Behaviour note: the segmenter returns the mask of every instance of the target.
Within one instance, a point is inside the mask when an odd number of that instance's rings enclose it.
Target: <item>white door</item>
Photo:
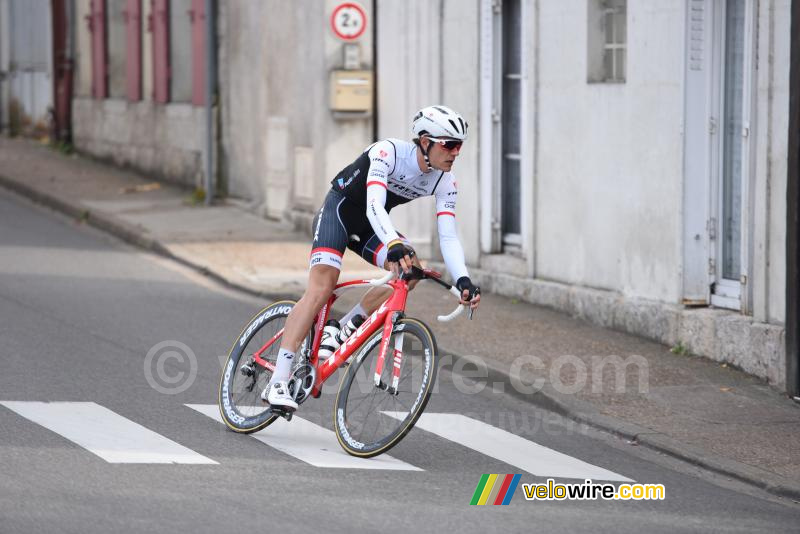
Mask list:
[[[712,280],[711,301],[712,305],[746,311],[747,253],[748,218],[747,213],[748,185],[750,174],[751,102],[753,74],[752,56],[753,44],[753,0],[719,0],[716,7],[715,56],[715,71],[711,113],[711,191],[711,254]]]

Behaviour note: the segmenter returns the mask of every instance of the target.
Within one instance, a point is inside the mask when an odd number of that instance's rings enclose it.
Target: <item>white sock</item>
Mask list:
[[[282,348],[279,351],[276,361],[276,368],[269,383],[274,383],[278,381],[288,381],[291,371],[293,359],[295,355],[295,353]]]
[[[367,314],[360,302],[354,307],[341,319],[340,324],[343,328],[351,318],[357,315],[361,315],[366,317]]]

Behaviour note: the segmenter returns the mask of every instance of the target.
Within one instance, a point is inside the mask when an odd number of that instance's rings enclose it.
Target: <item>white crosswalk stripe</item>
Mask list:
[[[369,459],[358,458],[347,454],[340,446],[333,431],[329,430],[295,415],[290,423],[280,418],[262,431],[251,434],[252,437],[284,453],[317,467],[326,468],[342,468],[365,469],[423,471],[420,468],[385,454]],[[222,423],[218,405],[188,404],[186,406]]]
[[[218,464],[214,460],[207,458],[104,407],[92,402],[24,402],[0,401],[3,406],[88,450],[109,463],[203,464]]]
[[[93,402],[34,402],[0,401],[1,405],[22,416],[73,442],[110,463],[177,464],[219,464],[214,461],[110,410]],[[460,414],[424,413],[416,423],[416,427],[537,476],[631,482],[629,478],[562,453],[483,422]],[[291,422],[279,419],[262,431],[249,435],[254,439],[315,467],[386,470],[424,471],[418,467],[386,454],[368,460],[350,456],[340,447],[334,432],[295,415]],[[218,406],[213,404],[185,404],[190,408],[222,424]],[[386,411],[385,415],[399,419],[405,418],[405,413]]]
[[[595,480],[633,482],[629,478],[564,454],[483,422],[458,414],[423,413],[415,426],[422,429],[528,472],[536,476],[560,478],[590,479]],[[403,419],[407,413],[393,412],[382,412],[397,419]]]

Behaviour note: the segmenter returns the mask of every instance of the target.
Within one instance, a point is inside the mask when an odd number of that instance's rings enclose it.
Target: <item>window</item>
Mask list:
[[[170,8],[169,56],[170,74],[170,100],[174,102],[191,102],[193,94],[192,79],[192,67],[193,63],[192,52],[192,0],[172,0]]]
[[[711,298],[712,305],[745,311],[747,294],[743,291],[747,273],[746,234],[748,195],[747,189],[750,155],[750,98],[754,68],[752,64],[753,32],[753,13],[746,0],[726,0],[718,5],[721,30],[716,38],[718,79],[720,84],[714,110],[719,126],[712,135],[716,164],[713,179],[714,200],[715,248],[712,259],[716,268]]]
[[[141,41],[142,21],[142,9],[141,0],[127,0],[125,11],[123,13],[126,25],[126,45],[127,77],[126,89],[128,100],[135,101],[141,100],[142,96],[142,86],[141,82],[142,66],[142,45]]]
[[[108,30],[108,85],[109,97],[114,98],[125,98],[127,91],[127,67],[126,62],[127,36],[125,4],[119,1],[112,1],[107,3],[106,16],[106,26]]]
[[[152,33],[153,51],[153,60],[154,100],[159,103],[178,102],[200,105],[205,103],[206,18],[205,7],[205,0],[151,0],[152,11],[149,17],[148,28]]]
[[[624,83],[626,79],[627,17],[626,0],[589,0],[587,18],[588,23],[587,34],[587,65],[588,69],[587,81],[591,83]]]
[[[502,10],[502,63],[503,67],[502,86],[502,160],[501,164],[502,184],[502,205],[501,216],[504,248],[519,248],[521,244],[521,175],[520,171],[521,155],[521,114],[522,52],[521,39],[522,35],[521,0],[504,0]]]
[[[745,63],[745,0],[727,0],[726,10],[724,56],[723,134],[722,191],[722,238],[721,263],[722,278],[739,281],[742,273],[741,264],[741,221],[743,158],[744,145],[742,132],[744,127],[743,111],[744,107]]]
[[[90,5],[90,15],[87,21],[89,30],[91,34],[92,94],[93,98],[102,99],[106,98],[108,94],[107,66],[106,19],[106,5],[105,0],[91,0]]]
[[[204,105],[206,101],[206,61],[207,57],[206,46],[206,32],[207,18],[205,0],[192,0],[192,9],[190,14],[190,18],[192,27],[191,42],[192,52],[192,80],[193,90],[192,103],[195,105]]]
[[[152,34],[153,72],[153,100],[159,103],[166,103],[169,99],[169,5],[168,0],[151,0],[152,6],[148,24],[149,30]]]

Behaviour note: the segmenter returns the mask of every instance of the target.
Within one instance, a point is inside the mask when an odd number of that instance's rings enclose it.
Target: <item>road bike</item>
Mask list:
[[[391,273],[380,279],[351,281],[338,284],[330,298],[317,315],[296,356],[288,386],[290,393],[299,406],[311,397],[319,398],[323,385],[340,367],[347,366],[340,382],[333,410],[333,425],[340,445],[351,455],[368,458],[384,453],[398,443],[413,427],[425,408],[437,376],[439,354],[434,334],[422,321],[404,315],[411,280],[432,280],[460,299],[459,290],[442,281],[440,273],[412,266],[411,271],[397,278]],[[222,372],[218,400],[222,419],[229,428],[240,433],[252,433],[263,429],[280,417],[291,420],[292,412],[270,407],[259,398],[273,373],[285,322],[296,302],[283,300],[265,307],[248,322],[232,346]],[[371,286],[383,286],[392,288],[392,295],[357,328],[326,361],[321,362],[318,354],[323,330],[335,302],[344,291]],[[462,313],[466,306],[459,304],[451,314],[438,316],[438,321],[451,321]]]

